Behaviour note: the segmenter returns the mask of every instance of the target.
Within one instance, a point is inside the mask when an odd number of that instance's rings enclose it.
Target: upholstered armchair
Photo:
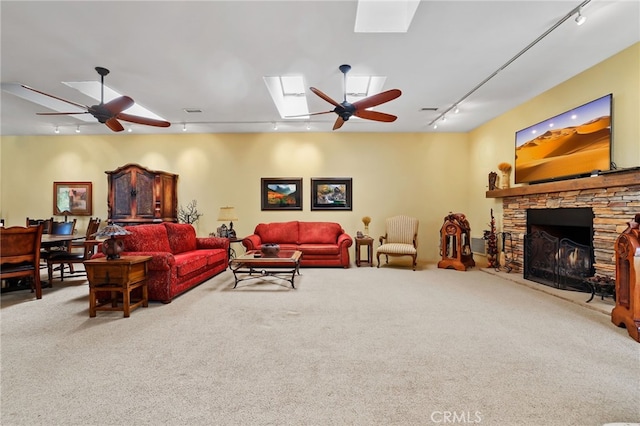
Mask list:
[[[415,272],[417,260],[417,235],[419,222],[417,218],[401,215],[386,219],[386,231],[385,235],[379,238],[380,244],[376,251],[377,267],[380,268],[380,256],[384,255],[388,264],[388,256],[410,256],[412,259],[412,267]]]

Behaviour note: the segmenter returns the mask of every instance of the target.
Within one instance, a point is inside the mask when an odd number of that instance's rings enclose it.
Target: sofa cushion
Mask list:
[[[196,235],[195,228],[190,224],[181,224],[165,222],[164,224],[166,228],[168,237],[168,242],[172,253],[177,254],[189,251],[197,250]]]
[[[299,222],[299,244],[306,244],[310,243],[315,244],[336,244],[339,235],[343,234],[343,230],[340,224],[331,222]]]
[[[296,244],[298,241],[298,221],[292,221],[290,222],[279,222],[266,224],[262,223],[256,226],[254,233],[260,235],[262,245],[263,243],[289,243]]]
[[[323,255],[327,256],[331,255],[336,256],[340,253],[340,247],[335,244],[303,244],[298,247],[299,250],[303,252],[305,256],[312,255]]]
[[[166,227],[150,224],[148,225],[126,226],[125,229],[131,233],[123,238],[124,246],[124,251],[133,252],[171,252],[168,239]]]
[[[193,272],[206,267],[208,259],[206,254],[197,250],[195,251],[185,252],[175,255],[176,261],[177,272],[177,276],[180,277],[187,275]]]

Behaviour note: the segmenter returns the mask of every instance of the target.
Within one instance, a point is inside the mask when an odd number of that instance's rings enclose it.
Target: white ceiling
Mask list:
[[[64,81],[99,80],[95,66],[111,69],[104,82],[172,123],[169,129],[134,125],[134,133],[181,133],[185,121],[189,133],[272,132],[273,123],[278,122],[278,132],[306,131],[307,121],[282,121],[263,81],[263,76],[303,74],[307,85],[316,87],[340,103],[342,99],[342,75],[337,67],[344,63],[352,65],[351,74],[387,75],[384,90],[398,88],[403,96],[376,109],[399,117],[394,124],[352,119],[336,132],[433,132],[429,124],[578,6],[582,1],[422,1],[407,33],[353,33],[357,1],[144,1],[136,2],[98,1],[1,1],[1,81],[22,83],[57,96],[90,106],[97,102],[60,83]],[[640,2],[636,0],[591,0],[582,11],[589,20],[579,27],[571,17],[461,103],[460,112],[438,126],[437,132],[467,132],[639,41],[640,37]],[[84,134],[112,134],[104,124],[87,124],[71,116],[39,116],[35,113],[50,110],[2,91],[1,96],[1,135],[50,135],[57,124],[61,134],[73,134],[78,124]],[[309,131],[331,132],[335,114],[313,116]],[[333,107],[307,90],[310,112],[333,110]],[[203,113],[187,114],[185,108],[201,109]],[[420,111],[432,107],[439,111]]]

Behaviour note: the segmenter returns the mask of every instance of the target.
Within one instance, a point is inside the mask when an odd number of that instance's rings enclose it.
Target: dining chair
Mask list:
[[[32,219],[28,217],[26,217],[26,225],[27,227],[32,226],[36,226],[40,224],[43,224],[43,234],[47,234],[50,233],[51,227],[54,220],[53,217],[52,217],[48,219]]]
[[[43,224],[37,226],[25,227],[16,226],[7,228],[0,228],[0,247],[2,247],[0,254],[0,279],[26,278],[32,281],[31,289],[33,293],[35,287],[36,296],[37,300],[42,298],[42,289],[40,277],[40,249]]]
[[[53,235],[71,235],[74,233],[77,220],[73,219],[72,221],[52,221],[49,233]],[[48,246],[44,249],[41,250],[41,260],[46,264],[43,266],[48,268],[48,260],[52,254],[62,252],[68,252],[70,249],[70,243],[68,240],[57,245]],[[51,284],[51,280],[49,280],[49,285]]]
[[[71,243],[70,252],[77,254],[83,254],[86,246],[84,241],[96,240],[93,236],[98,230],[101,223],[101,219],[96,217],[96,218],[90,217],[85,234],[83,238],[77,240],[73,240]],[[74,263],[80,263],[78,262],[70,262],[68,265],[70,275],[75,273]]]
[[[376,251],[377,267],[380,268],[380,256],[384,255],[388,264],[388,256],[410,256],[412,259],[412,267],[415,272],[417,259],[417,235],[419,222],[417,218],[401,215],[386,219],[386,231],[385,235],[379,238],[380,244]]]

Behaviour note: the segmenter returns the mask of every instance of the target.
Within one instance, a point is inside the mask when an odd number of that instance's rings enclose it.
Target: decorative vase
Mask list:
[[[263,257],[277,257],[280,250],[280,248],[278,244],[268,243],[266,243],[261,245],[261,250]]]
[[[500,185],[502,189],[506,189],[510,188],[510,172],[508,171],[503,171],[500,183]]]

